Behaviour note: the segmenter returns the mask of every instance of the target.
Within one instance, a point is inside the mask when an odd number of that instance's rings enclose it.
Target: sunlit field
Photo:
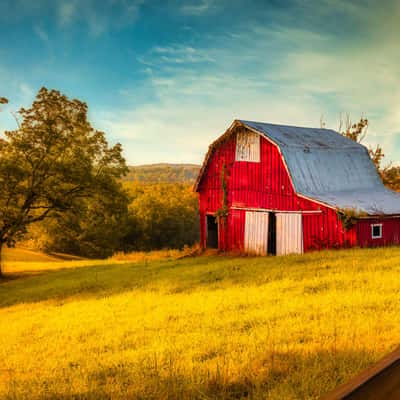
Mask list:
[[[118,257],[109,261],[81,260],[77,261],[41,260],[29,262],[7,260],[8,279],[0,282],[0,398],[123,399],[127,398],[150,399],[299,399],[318,398],[400,344],[400,248],[377,249],[322,252],[300,256],[256,258],[209,256],[177,259],[173,253],[164,259]]]

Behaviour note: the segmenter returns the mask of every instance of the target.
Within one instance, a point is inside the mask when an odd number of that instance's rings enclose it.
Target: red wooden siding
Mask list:
[[[400,243],[400,218],[388,218],[378,218],[364,219],[359,221],[357,225],[358,236],[359,240],[359,245],[362,247],[370,247],[391,245]],[[372,239],[371,226],[373,224],[382,224],[382,238]]]
[[[260,162],[235,162],[235,134],[231,137],[217,147],[208,162],[207,167],[199,186],[199,193],[201,228],[201,243],[205,246],[206,237],[205,214],[214,214],[221,206],[221,170],[225,164],[227,175],[227,182],[229,214],[224,224],[219,226],[219,248],[225,250],[244,249],[244,239],[245,211],[237,208],[245,208],[264,209],[280,211],[316,211],[316,213],[303,213],[303,233],[304,251],[328,248],[350,247],[358,244],[357,235],[361,244],[366,246],[399,243],[400,219],[385,220],[383,228],[384,239],[371,239],[370,221],[363,221],[348,231],[344,230],[335,210],[310,200],[302,198],[296,194],[278,148],[262,136],[260,142]]]
[[[341,222],[338,218],[335,210],[325,207],[320,208],[324,211],[320,214],[307,214],[303,215],[303,232],[304,250],[318,250],[326,248],[330,248],[351,247],[357,245],[357,235],[355,227],[352,228],[346,231],[343,227]]]

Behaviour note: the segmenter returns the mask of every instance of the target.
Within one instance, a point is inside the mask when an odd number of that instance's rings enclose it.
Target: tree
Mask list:
[[[381,146],[378,144],[375,148],[370,147],[368,148],[369,154],[376,167],[379,174],[385,186],[398,191],[400,190],[400,167],[395,167],[390,163],[384,166],[382,165],[385,155]],[[338,131],[344,136],[359,143],[361,143],[366,136],[369,124],[368,119],[361,117],[358,123],[351,123],[349,115],[347,113],[345,121],[345,128],[343,131],[343,121],[341,117]]]
[[[125,182],[133,199],[129,207],[129,218],[128,229],[125,241],[127,250],[150,250],[166,248],[182,248],[186,245],[192,245],[199,239],[198,199],[190,184],[166,183],[147,184],[136,182]]]
[[[340,117],[339,131],[342,135],[358,143],[362,142],[366,136],[368,130],[369,122],[367,118],[361,117],[357,123],[352,123],[348,114],[347,113],[345,120],[345,128],[343,131],[343,121]],[[369,154],[377,169],[381,177],[384,170],[381,165],[384,157],[385,156],[382,149],[380,145],[378,145],[374,148],[370,147],[368,148]]]
[[[61,213],[54,218],[41,224],[41,235],[31,231],[35,240],[42,242],[42,249],[46,251],[67,253],[92,258],[104,258],[111,255],[116,251],[120,251],[124,249],[124,241],[128,228],[128,198],[125,191],[115,188],[112,196],[105,196],[100,193],[85,201],[80,204],[79,210],[72,210]]]
[[[5,140],[0,140],[0,276],[1,274],[1,252],[4,245],[12,246],[19,237],[24,234],[30,224],[50,218],[59,217],[67,211],[79,212],[87,200],[96,196],[111,198],[117,192],[122,193],[122,188],[117,181],[127,170],[120,143],[110,147],[105,138],[105,134],[92,128],[87,118],[87,104],[76,99],[70,100],[58,91],[41,88],[30,109],[21,108],[19,112],[20,122],[17,130],[5,132]]]

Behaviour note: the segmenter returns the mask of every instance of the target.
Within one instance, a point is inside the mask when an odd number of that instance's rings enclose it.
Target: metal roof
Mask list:
[[[278,145],[286,163],[291,176],[294,187],[297,193],[337,208],[350,208],[365,212],[371,215],[386,214],[400,214],[400,194],[385,188],[368,153],[367,149],[362,145],[346,138],[337,132],[327,129],[307,128],[239,120],[246,127],[263,135]]]
[[[254,130],[267,136],[280,146],[300,147],[303,148],[306,146],[314,148],[321,148],[325,149],[329,148],[334,149],[346,147],[353,148],[358,148],[363,146],[353,141],[346,138],[334,130],[318,128],[312,128],[291,126],[240,120],[239,121],[243,124]]]

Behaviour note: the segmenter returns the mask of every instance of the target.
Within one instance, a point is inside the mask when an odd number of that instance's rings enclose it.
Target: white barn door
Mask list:
[[[249,253],[260,255],[267,255],[268,247],[268,212],[260,212],[246,211],[245,220],[245,238],[244,243],[245,251]]]
[[[303,238],[302,215],[299,213],[276,213],[276,255],[295,254],[303,254]]]

